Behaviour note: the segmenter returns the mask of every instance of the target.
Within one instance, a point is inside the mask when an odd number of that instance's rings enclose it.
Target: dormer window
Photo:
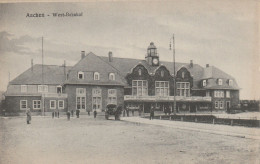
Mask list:
[[[97,72],[95,72],[94,75],[94,80],[100,80],[100,74]]]
[[[207,84],[207,81],[205,80],[203,80],[202,84],[204,88]]]
[[[115,80],[115,74],[114,73],[110,73],[109,76],[109,80]]]
[[[62,93],[62,86],[60,85],[58,86],[57,87],[57,93]]]
[[[142,70],[140,68],[138,71],[139,76],[141,76],[142,72]]]
[[[229,86],[232,86],[233,84],[233,80],[229,80],[228,82]]]
[[[84,74],[81,70],[79,73],[78,71],[78,79],[84,79]]]
[[[222,85],[222,79],[218,79],[218,85]]]

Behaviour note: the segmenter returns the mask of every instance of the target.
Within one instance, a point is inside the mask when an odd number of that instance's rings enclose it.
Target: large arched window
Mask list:
[[[113,73],[109,73],[109,80],[115,80],[115,74]]]
[[[94,80],[100,80],[100,74],[97,72],[95,72],[94,75]]]

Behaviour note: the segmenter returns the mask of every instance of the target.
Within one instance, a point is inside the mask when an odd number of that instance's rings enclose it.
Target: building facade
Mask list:
[[[226,111],[239,104],[239,88],[234,78],[216,67],[207,65],[203,67],[197,64],[194,64],[192,60],[188,63],[176,63],[175,70],[172,62],[168,62],[160,61],[156,46],[151,42],[147,49],[147,53],[144,57],[144,60],[121,58],[113,57],[112,52],[109,52],[108,56],[98,56],[91,52],[87,54],[83,51],[81,53],[81,60],[72,67],[60,66],[50,66],[32,65],[32,67],[10,82],[5,95],[5,99],[8,111],[15,112],[30,108],[36,111],[48,111],[59,110],[64,111],[80,109],[82,111],[104,111],[107,104],[115,104],[126,108],[140,110],[148,113],[152,105],[158,110],[173,110],[174,98],[176,101],[176,108],[177,112],[185,112],[208,111],[215,110]]]

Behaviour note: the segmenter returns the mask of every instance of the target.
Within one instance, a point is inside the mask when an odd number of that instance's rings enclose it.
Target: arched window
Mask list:
[[[78,74],[78,79],[84,79],[84,73],[81,71],[79,71]]]
[[[115,74],[113,73],[109,73],[109,80],[115,80]]]
[[[94,80],[100,80],[100,74],[97,72],[95,72],[94,75]]]
[[[232,86],[233,84],[233,80],[230,79],[228,82],[229,82],[229,86]]]
[[[142,70],[140,68],[138,71],[139,76],[141,76],[142,72]]]
[[[207,84],[207,81],[205,80],[203,80],[203,86],[204,88]]]
[[[222,85],[222,79],[218,79],[218,85]]]
[[[185,72],[182,72],[182,78],[186,77],[185,76]]]
[[[164,77],[164,71],[162,69],[161,73],[161,77]]]

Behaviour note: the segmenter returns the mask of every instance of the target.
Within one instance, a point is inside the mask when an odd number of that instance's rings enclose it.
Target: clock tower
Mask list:
[[[153,42],[151,42],[147,49],[147,56],[145,57],[148,64],[152,66],[159,66],[159,57],[157,53],[157,49]]]

